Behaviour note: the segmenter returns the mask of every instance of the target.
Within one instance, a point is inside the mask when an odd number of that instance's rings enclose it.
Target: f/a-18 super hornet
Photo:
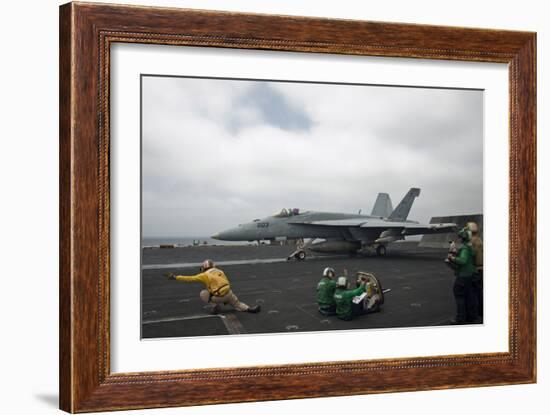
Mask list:
[[[414,200],[420,195],[420,188],[411,188],[394,210],[388,193],[379,193],[374,206],[370,215],[313,211],[302,211],[297,208],[283,209],[275,215],[245,223],[213,235],[212,238],[225,241],[296,240],[310,239],[308,243],[297,250],[295,256],[299,259],[304,259],[306,255],[306,249],[314,252],[325,253],[348,253],[353,254],[367,248],[374,248],[379,256],[386,255],[386,246],[390,243],[405,239],[405,236],[452,232],[458,226],[454,223],[446,223],[424,224],[407,219]]]

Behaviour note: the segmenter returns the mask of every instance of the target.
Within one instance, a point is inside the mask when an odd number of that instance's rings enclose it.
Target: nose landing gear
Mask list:
[[[306,259],[306,253],[304,249],[298,249],[287,257],[287,260],[295,259],[301,261],[302,261]]]

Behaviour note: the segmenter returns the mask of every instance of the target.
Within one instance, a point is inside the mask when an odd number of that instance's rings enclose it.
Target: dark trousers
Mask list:
[[[473,277],[456,277],[454,282],[453,291],[456,303],[457,310],[456,315],[456,322],[461,323],[472,322],[476,320],[478,316],[477,303],[477,297],[474,290]]]
[[[478,316],[483,317],[483,269],[479,270],[477,274],[475,274],[473,278],[473,283],[474,291],[477,301]]]
[[[336,314],[336,309],[335,305],[331,305],[333,306],[319,306],[318,310],[322,315],[327,316],[332,316]]]
[[[364,304],[364,299],[358,304],[356,304],[352,302],[352,308],[353,316],[359,316],[365,314],[366,314]]]

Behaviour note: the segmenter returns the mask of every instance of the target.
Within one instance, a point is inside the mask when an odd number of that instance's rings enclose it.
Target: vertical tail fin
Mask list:
[[[401,220],[403,221],[407,219],[409,213],[413,203],[416,197],[420,195],[420,188],[411,188],[392,213],[388,217],[388,219],[397,221]]]
[[[373,216],[388,217],[392,212],[393,208],[392,203],[390,197],[387,193],[379,193],[376,200],[373,208],[371,214]]]

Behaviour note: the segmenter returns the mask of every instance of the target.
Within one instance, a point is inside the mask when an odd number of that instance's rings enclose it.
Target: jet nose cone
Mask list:
[[[240,228],[232,228],[230,229],[224,230],[212,235],[212,239],[214,239],[224,241],[237,241],[242,240],[243,234],[242,236],[242,232]]]

